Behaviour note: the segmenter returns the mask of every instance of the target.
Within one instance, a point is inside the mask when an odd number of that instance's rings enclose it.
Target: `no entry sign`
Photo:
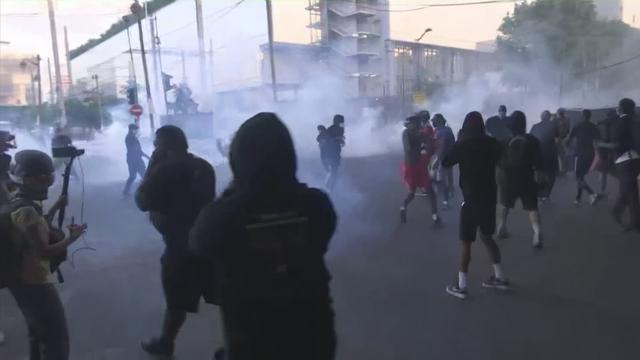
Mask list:
[[[137,104],[135,104],[131,106],[129,111],[130,113],[131,114],[136,117],[140,117],[143,113],[143,109],[141,105]]]

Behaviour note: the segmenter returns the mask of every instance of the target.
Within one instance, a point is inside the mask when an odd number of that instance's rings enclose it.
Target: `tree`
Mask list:
[[[597,19],[595,6],[592,0],[539,0],[516,5],[513,13],[504,18],[499,30],[500,34],[497,39],[498,52],[505,64],[505,78],[514,85],[539,86],[548,86],[549,82],[557,83],[559,81],[566,87],[588,86],[591,82],[601,84],[593,77],[585,79],[588,74],[596,73],[598,68],[617,58],[621,58],[625,53],[623,45],[629,41],[637,41],[639,37],[636,30],[619,21],[605,21]]]

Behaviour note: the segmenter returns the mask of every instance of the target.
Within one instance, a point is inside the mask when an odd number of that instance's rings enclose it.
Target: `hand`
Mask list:
[[[73,242],[74,242],[86,233],[88,227],[86,223],[81,225],[72,225],[68,227],[69,231],[69,239]]]

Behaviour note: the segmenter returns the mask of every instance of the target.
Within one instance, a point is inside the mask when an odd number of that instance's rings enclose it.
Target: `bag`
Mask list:
[[[30,206],[38,207],[39,206],[27,200],[20,199],[12,201],[0,207],[0,233],[2,236],[0,239],[0,289],[17,284],[21,283],[21,277],[23,257],[23,250],[16,241],[14,235],[15,231],[12,219],[12,213],[23,207]]]
[[[517,168],[521,167],[525,165],[526,155],[526,150],[527,140],[525,136],[521,135],[517,135],[508,142],[506,154],[506,163],[507,167],[513,168]]]

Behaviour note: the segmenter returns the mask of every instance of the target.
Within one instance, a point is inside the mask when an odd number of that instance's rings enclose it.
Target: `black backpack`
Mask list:
[[[512,168],[519,168],[525,166],[526,156],[526,150],[527,140],[524,135],[517,135],[510,139],[507,145],[506,158],[506,163],[507,167]]]
[[[14,235],[15,231],[11,217],[13,212],[21,208],[31,206],[37,210],[41,207],[31,201],[23,199],[16,199],[0,207],[0,234],[2,234],[0,238],[0,289],[13,285],[19,284],[21,280],[22,265],[24,248],[16,242]]]

